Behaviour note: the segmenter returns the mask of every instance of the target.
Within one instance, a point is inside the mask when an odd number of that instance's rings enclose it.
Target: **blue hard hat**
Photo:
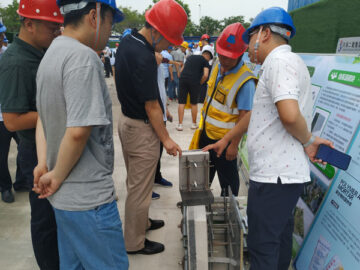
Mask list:
[[[91,2],[95,3],[97,2],[105,4],[111,7],[115,12],[113,20],[113,23],[117,23],[122,21],[124,18],[124,16],[122,12],[117,8],[116,4],[116,0],[56,0],[57,4],[60,8],[65,5],[83,2],[86,2],[91,3]],[[62,13],[62,9],[60,9],[61,11]],[[76,7],[75,9],[72,10],[76,10]]]
[[[9,40],[5,37],[7,36],[4,36],[3,42],[7,43],[8,41]]]
[[[124,30],[122,35],[122,39],[123,38],[128,35],[131,34],[132,29],[130,28],[128,28]]]
[[[191,43],[189,45],[190,50],[191,49],[192,49],[194,45]]]
[[[6,32],[6,29],[8,28],[4,27],[6,26],[1,23],[0,24],[0,33],[5,32]]]
[[[259,13],[255,18],[251,24],[251,26],[246,30],[242,36],[243,41],[248,44],[250,39],[249,35],[252,30],[262,25],[269,24],[282,24],[287,26],[291,29],[291,33],[290,38],[291,38],[295,35],[296,31],[296,29],[294,25],[291,17],[289,13],[288,13],[283,9],[279,7],[271,7]]]

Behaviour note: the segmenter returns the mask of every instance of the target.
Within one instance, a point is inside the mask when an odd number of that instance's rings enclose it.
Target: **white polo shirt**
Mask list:
[[[257,182],[272,183],[276,183],[279,176],[282,183],[302,183],[310,181],[310,174],[308,160],[307,156],[301,143],[287,131],[282,124],[275,104],[279,101],[287,99],[293,99],[298,101],[300,110],[306,121],[309,129],[310,125],[313,105],[311,94],[310,76],[307,67],[301,58],[296,54],[291,52],[291,47],[288,45],[281,45],[273,50],[266,58],[260,70],[260,76],[254,97],[253,106],[248,132],[247,144],[248,148],[250,172],[250,179]]]

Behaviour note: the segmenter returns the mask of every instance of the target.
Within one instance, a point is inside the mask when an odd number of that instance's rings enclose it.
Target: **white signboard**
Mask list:
[[[360,54],[360,37],[349,37],[347,38],[341,38],[339,39],[336,51],[337,54]]]

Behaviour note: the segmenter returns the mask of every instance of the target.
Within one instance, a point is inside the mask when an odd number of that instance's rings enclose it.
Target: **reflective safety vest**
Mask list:
[[[216,63],[211,73],[208,83],[208,88],[202,112],[203,119],[205,119],[205,128],[206,134],[210,139],[219,140],[237,124],[239,112],[237,108],[236,99],[237,93],[244,83],[251,79],[257,80],[257,79],[249,68],[244,64],[237,73],[231,73],[220,79],[216,86],[216,81],[219,69],[219,65]]]

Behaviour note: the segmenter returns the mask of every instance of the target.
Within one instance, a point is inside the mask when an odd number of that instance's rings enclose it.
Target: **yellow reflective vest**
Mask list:
[[[238,119],[239,112],[237,108],[236,99],[237,93],[244,83],[251,79],[258,80],[251,71],[245,64],[239,69],[237,73],[230,73],[220,80],[216,86],[216,81],[219,69],[219,65],[215,64],[208,82],[207,96],[206,96],[202,111],[202,118],[205,119],[205,130],[208,137],[214,140],[219,140],[234,127]]]

